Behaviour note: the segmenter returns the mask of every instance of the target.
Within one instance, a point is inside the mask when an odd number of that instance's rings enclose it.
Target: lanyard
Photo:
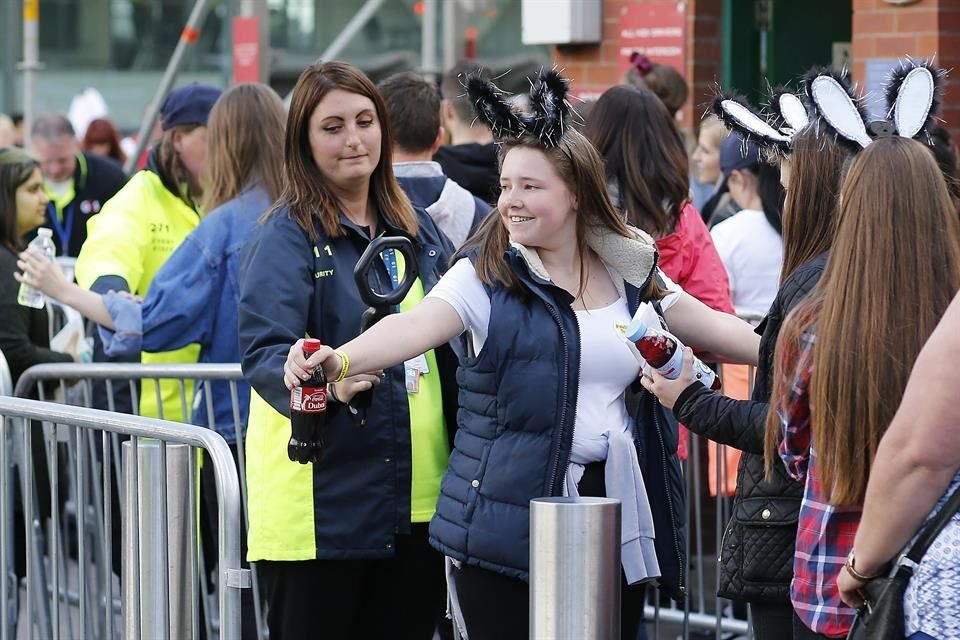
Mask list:
[[[380,256],[385,266],[394,289],[399,287],[400,281],[399,268],[396,251],[392,249],[388,249],[380,253]],[[396,305],[393,309],[394,312],[399,312],[399,305]]]
[[[56,206],[53,202],[49,202],[47,206],[48,216],[55,231],[60,241],[61,251],[62,255],[68,255],[69,249],[69,244],[75,219],[74,212],[74,207],[75,201],[66,207],[63,212],[63,222],[61,224]]]

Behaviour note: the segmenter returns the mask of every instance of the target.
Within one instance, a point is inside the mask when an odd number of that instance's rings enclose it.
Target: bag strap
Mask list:
[[[952,518],[960,509],[960,486],[953,493],[948,501],[933,519],[924,527],[909,551],[905,554],[905,558],[916,564],[918,564],[936,538]]]

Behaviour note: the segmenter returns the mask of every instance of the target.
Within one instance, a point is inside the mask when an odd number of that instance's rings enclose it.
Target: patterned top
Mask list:
[[[919,632],[938,638],[960,638],[960,514],[955,514],[926,552],[908,585],[904,598],[905,619],[907,636]],[[938,513],[952,494],[960,485],[960,473],[953,480],[951,486],[932,511],[928,519]]]
[[[836,507],[829,504],[818,480],[811,430],[811,412],[809,393],[815,336],[805,333],[801,354],[784,353],[778,357],[797,362],[796,377],[787,398],[774,399],[782,426],[782,439],[778,450],[789,474],[798,481],[806,482],[799,518],[794,565],[794,576],[791,583],[791,600],[796,613],[806,626],[818,633],[833,637],[845,637],[853,622],[856,612],[841,601],[837,585],[837,578],[852,547],[862,511],[861,507]]]

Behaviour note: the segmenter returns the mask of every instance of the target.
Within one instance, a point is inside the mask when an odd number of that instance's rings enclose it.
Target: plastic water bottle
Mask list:
[[[38,309],[43,309],[45,302],[45,297],[43,292],[23,282],[21,284],[18,296],[18,303],[21,305]],[[51,262],[55,256],[55,247],[52,238],[52,230],[48,228],[39,228],[37,237],[30,242],[29,247],[34,248],[42,252]],[[29,276],[25,276],[28,280]]]

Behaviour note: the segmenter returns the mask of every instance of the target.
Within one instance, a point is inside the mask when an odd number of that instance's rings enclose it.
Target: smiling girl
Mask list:
[[[420,304],[406,312],[390,316],[335,352],[328,346],[304,361],[299,341],[289,349],[283,378],[288,388],[295,386],[319,364],[329,376],[377,370],[405,360],[467,333],[474,354],[462,359],[457,376],[460,393],[456,440],[430,529],[430,543],[451,559],[450,576],[470,640],[528,637],[529,500],[556,495],[612,496],[623,502],[623,580],[622,638],[635,638],[641,620],[644,584],[657,578],[667,593],[679,598],[685,589],[684,496],[678,461],[676,425],[649,394],[630,390],[641,369],[617,330],[640,308],[655,320],[655,304],[683,340],[739,362],[756,362],[758,337],[736,317],[713,311],[683,292],[656,268],[656,247],[649,235],[627,225],[609,200],[599,154],[584,136],[549,117],[524,124],[492,122],[501,142],[499,215],[489,216],[459,254],[454,265]],[[566,81],[547,71],[531,95],[539,96],[565,94]],[[487,102],[471,93],[480,114],[510,113],[498,97]],[[502,95],[494,88],[485,95]]]

